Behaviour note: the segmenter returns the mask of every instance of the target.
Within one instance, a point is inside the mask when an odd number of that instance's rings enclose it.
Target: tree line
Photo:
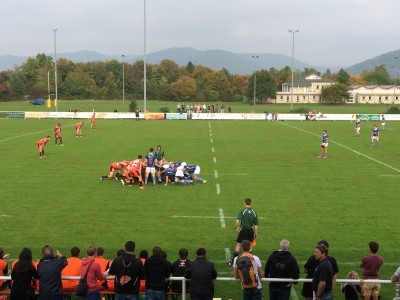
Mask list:
[[[190,101],[196,102],[241,101],[248,99],[253,103],[254,91],[254,82],[256,78],[256,103],[264,103],[269,99],[276,99],[276,92],[281,90],[282,83],[291,82],[291,69],[288,65],[280,70],[274,68],[258,70],[251,75],[231,74],[227,69],[217,70],[190,62],[185,66],[180,66],[172,60],[165,59],[158,64],[147,64],[146,69],[147,73],[146,94],[148,99],[185,102]],[[121,99],[124,88],[126,99],[143,99],[144,75],[144,62],[125,63],[115,60],[77,63],[61,58],[57,60],[58,98],[64,100],[95,99]],[[0,101],[10,101],[40,98],[48,98],[50,89],[50,95],[54,100],[55,86],[53,57],[40,53],[34,58],[29,58],[23,63],[10,70],[0,72]],[[393,79],[389,75],[383,64],[358,76],[351,75],[342,69],[336,73],[332,73],[329,69],[323,74],[312,68],[306,68],[302,71],[297,70],[293,73],[295,80],[302,79],[311,74],[317,74],[323,78],[332,80],[339,85],[334,88],[342,93],[349,85],[384,84],[393,84]]]

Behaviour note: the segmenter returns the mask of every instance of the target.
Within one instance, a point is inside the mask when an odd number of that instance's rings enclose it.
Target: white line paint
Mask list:
[[[231,255],[230,250],[229,248],[225,248],[225,257],[226,261],[224,262],[229,262],[231,259]]]
[[[354,265],[359,266],[360,262],[341,262],[337,261],[338,265]],[[387,263],[385,262],[386,265],[389,265],[398,267],[399,263],[397,262],[391,262]],[[214,263],[226,263],[226,261],[218,260],[213,260]],[[299,265],[302,264],[304,265],[306,262],[307,261],[301,262],[299,261],[298,263]]]
[[[210,121],[208,122],[209,128],[211,128],[211,122]]]
[[[0,140],[0,143],[9,141],[15,139],[27,136],[32,135],[39,133],[53,131],[53,129],[45,129],[47,130],[43,130],[29,133],[13,137],[2,140]],[[67,127],[74,126],[72,123],[71,125],[66,125],[62,127]]]
[[[390,177],[400,177],[400,175],[387,175],[383,174],[379,176]]]
[[[4,214],[0,215],[0,217],[9,217],[11,215],[7,215]]]
[[[214,173],[216,180],[218,178],[218,174],[217,170],[215,170],[215,175]]]
[[[221,227],[223,228],[227,227],[225,225],[225,220],[223,210],[222,208],[219,208],[219,214]]]
[[[391,169],[395,171],[400,173],[400,170],[391,166],[391,165],[385,163],[373,158],[366,155],[351,148],[339,143],[334,141],[330,139],[329,142],[335,144],[348,150],[366,158],[371,160],[375,162]],[[290,125],[284,122],[280,122],[280,124],[302,131],[309,134],[314,135],[319,137],[320,136],[312,132],[307,131],[303,129]]]
[[[217,184],[216,185],[217,194],[219,195],[221,191],[220,192],[220,187],[219,183]]]
[[[186,216],[174,215],[170,217],[173,218],[180,218],[197,219],[218,219],[221,217],[211,216]],[[223,217],[226,219],[234,219],[237,217]],[[258,218],[260,218],[259,216]]]
[[[239,176],[246,176],[248,175],[244,173],[230,174],[232,173],[227,174],[229,173],[220,173],[220,175]],[[214,173],[202,173],[200,174],[207,175],[211,175]]]
[[[214,154],[215,151],[214,147],[212,147],[212,151]]]
[[[213,143],[213,139],[209,140],[212,142],[210,143]]]
[[[299,299],[296,292],[294,288],[291,288],[291,295],[293,300],[299,300]]]
[[[214,163],[216,163],[216,157],[213,158]]]

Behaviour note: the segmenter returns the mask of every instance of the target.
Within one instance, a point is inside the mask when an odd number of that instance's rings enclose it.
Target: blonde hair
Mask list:
[[[346,275],[348,276],[345,278],[350,279],[358,280],[359,278],[359,276],[357,272],[355,271],[351,271]],[[347,284],[349,284],[349,285],[353,286],[359,284],[357,283],[352,282]]]

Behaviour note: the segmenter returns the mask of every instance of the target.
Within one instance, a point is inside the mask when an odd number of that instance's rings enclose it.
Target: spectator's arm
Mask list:
[[[398,282],[400,277],[398,276],[395,275],[397,274],[393,274],[391,278],[391,281],[394,283]]]

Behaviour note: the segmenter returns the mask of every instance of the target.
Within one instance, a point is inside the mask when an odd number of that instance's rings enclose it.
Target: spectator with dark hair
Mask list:
[[[289,252],[289,240],[281,240],[279,246],[279,250],[272,253],[268,259],[266,264],[265,271],[265,276],[268,278],[287,278],[298,279],[300,273],[297,261],[295,257]],[[286,282],[269,282],[269,294],[271,300],[289,300],[291,292],[292,283]]]
[[[161,253],[162,249],[158,246],[155,246],[152,250],[152,256],[147,259],[145,263],[146,283],[146,289],[145,296],[146,300],[164,300],[165,296],[165,292],[167,285],[166,281],[170,276],[170,268],[168,263],[166,259],[162,257]]]
[[[316,259],[315,255],[311,255],[308,259],[304,266],[304,271],[307,275],[306,278],[309,279],[313,278],[315,270],[320,262]],[[336,259],[328,254],[329,250],[329,244],[326,240],[322,240],[317,243],[317,245],[320,244],[325,245],[328,250],[327,254],[327,258],[331,264],[333,268],[334,274],[334,280],[336,281],[336,275],[339,271],[338,265]],[[313,298],[313,293],[312,286],[311,282],[305,282],[303,285],[302,292],[301,292],[303,297],[307,300],[312,300]]]
[[[333,293],[332,291],[335,283],[333,267],[327,257],[328,249],[325,244],[318,244],[315,248],[315,257],[319,262],[315,271],[312,282],[312,287],[315,294],[315,300],[333,300]]]
[[[139,257],[144,267],[145,263],[145,262],[148,257],[148,251],[146,250],[141,250],[139,254]],[[140,285],[139,292],[141,293],[145,293],[146,289],[146,280],[144,279],[142,280],[140,280]]]
[[[0,246],[0,276],[7,276],[8,274],[8,263],[4,260],[7,259],[9,256],[9,254],[5,254],[4,250]],[[0,290],[4,289],[7,286],[8,282],[9,281],[6,281],[0,280]]]
[[[97,283],[97,280],[105,280],[108,274],[107,272],[102,273],[99,262],[96,261],[95,258],[97,250],[95,246],[91,245],[87,248],[87,257],[83,258],[81,262],[81,266],[80,277],[84,278],[87,271],[87,284],[88,288],[86,296],[83,297],[83,299],[92,300],[100,300],[100,294]]]
[[[188,250],[185,248],[181,248],[179,251],[179,259],[178,259],[172,263],[171,273],[173,277],[184,277],[185,273],[189,266],[191,262],[188,258]],[[171,286],[171,291],[181,293],[182,291],[182,282],[180,281],[172,281]],[[190,281],[186,281],[186,291],[189,291],[190,287]]]
[[[67,259],[68,264],[62,271],[62,276],[80,276],[81,261],[79,257],[80,253],[80,249],[77,247],[73,247],[71,250],[71,257]],[[79,283],[79,280],[62,280],[63,290],[65,292],[71,292],[75,291]]]
[[[369,244],[370,254],[363,257],[361,263],[360,261],[360,266],[363,270],[363,274],[362,279],[380,279],[379,269],[383,264],[383,258],[377,254],[380,245],[376,242],[372,241]],[[365,283],[365,281],[362,285],[362,293],[365,300],[369,300],[372,296],[372,300],[378,300],[381,286],[380,283]]]
[[[139,292],[140,280],[145,278],[144,267],[140,260],[134,255],[135,249],[135,244],[132,240],[125,243],[125,251],[119,256],[114,259],[111,265],[109,273],[111,275],[115,275],[114,283],[115,295],[116,300],[139,300]]]
[[[104,253],[104,248],[102,247],[97,247],[97,253],[95,257],[95,260],[99,263],[101,272],[105,272],[109,267],[109,261],[103,257]],[[99,280],[97,283],[98,287],[100,291],[107,289],[107,284],[105,280]]]
[[[107,290],[110,291],[115,291],[115,280],[113,279],[108,279],[107,282]],[[125,250],[123,249],[119,249],[116,254],[116,258],[121,256],[121,255],[125,253]],[[110,299],[115,299],[115,295],[107,295],[107,299],[112,298]],[[110,269],[113,261],[114,260],[110,260],[109,263],[109,267]]]
[[[213,280],[215,280],[217,276],[217,272],[215,269],[214,264],[206,259],[206,250],[203,248],[199,248],[196,253],[197,256],[195,261],[192,261],[189,266],[185,273],[185,278],[191,280],[190,287],[190,296],[192,300],[212,300],[214,295],[214,287]]]
[[[38,279],[38,275],[37,271],[33,265],[32,260],[32,254],[31,250],[27,248],[23,248],[19,256],[18,262],[15,265],[13,270],[11,274],[11,278],[13,281],[11,288],[10,299],[15,300],[30,300],[34,299],[34,290],[32,287],[32,280]],[[30,289],[31,293],[28,292]]]
[[[66,257],[61,254],[58,250],[54,253],[52,248],[48,245],[45,245],[42,249],[42,253],[43,257],[40,261],[37,267],[38,277],[39,275],[39,300],[56,300],[58,299],[63,300],[64,298],[62,289],[61,274],[62,271],[68,264]]]

